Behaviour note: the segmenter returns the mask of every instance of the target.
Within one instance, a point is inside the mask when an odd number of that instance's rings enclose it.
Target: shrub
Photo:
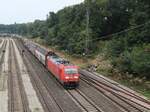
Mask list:
[[[116,60],[115,64],[116,62],[116,67],[122,72],[131,72],[132,71],[131,68],[132,61],[130,55],[131,55],[130,52],[126,51],[125,51],[120,55],[121,56],[115,59]]]
[[[149,45],[145,45],[141,47],[134,47],[131,53],[131,56],[132,64],[131,68],[133,72],[138,74],[139,76],[144,77],[150,78],[150,52],[146,50],[148,49],[146,48],[150,48],[150,43]]]
[[[111,57],[119,57],[122,52],[124,51],[125,47],[125,43],[123,39],[114,39],[110,41],[107,43],[107,49],[108,53],[107,54]]]
[[[149,48],[150,50],[150,44],[146,45],[144,45],[137,47],[133,47],[132,51],[130,52],[127,50],[126,49],[123,53],[122,52],[118,58],[116,57],[115,56],[112,60],[112,64],[122,72],[128,72],[133,74],[134,76],[139,77],[145,77],[149,79],[150,79],[150,53]]]

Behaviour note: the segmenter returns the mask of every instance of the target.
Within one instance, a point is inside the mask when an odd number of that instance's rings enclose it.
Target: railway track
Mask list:
[[[116,88],[117,84],[116,83],[105,80],[101,78],[100,82],[98,77],[97,79],[93,78],[92,75],[85,73],[81,75],[80,87],[74,90],[64,90],[64,89],[60,83],[48,72],[43,65],[39,63],[37,59],[33,59],[36,58],[28,52],[30,51],[26,51],[24,56],[23,57],[24,62],[26,65],[28,69],[31,79],[32,82],[44,109],[47,112],[51,111],[58,112],[71,112],[69,111],[78,112],[82,111],[87,112],[110,112],[108,111],[117,112],[149,112],[149,108],[145,107],[144,104],[145,103],[148,103],[148,101],[139,96],[131,91],[125,89],[125,88],[117,86]],[[25,49],[23,45],[17,40],[16,42],[18,47],[20,50]],[[139,104],[138,102],[134,102],[133,99],[136,99],[140,101],[140,102],[144,102],[143,104]]]
[[[79,94],[82,92],[78,92],[79,90],[75,93],[78,93],[75,95],[82,97],[82,100],[79,99],[81,98],[77,98],[72,91],[65,91],[65,93],[69,94],[69,96],[64,95],[66,96],[65,100],[68,96],[68,99],[70,97],[81,109],[82,107],[82,111],[86,111],[90,112],[91,110],[96,111],[102,112],[102,108],[101,110],[100,107],[96,106],[96,104],[94,104],[92,100],[91,100],[87,97],[85,96],[87,95]],[[60,98],[54,93],[53,92],[54,91],[57,93],[60,93],[55,91],[58,91],[59,89],[59,91],[63,93],[64,89],[63,89],[62,85],[59,84],[57,80],[56,81],[54,77],[51,76],[53,75],[49,75],[50,79],[53,79],[57,85],[59,87],[55,87],[52,89],[56,88],[54,89],[58,88],[58,90],[54,90],[52,91],[52,90],[50,91],[49,89],[49,92],[55,101],[57,105],[58,104],[61,109],[59,109],[64,111],[65,109],[66,111],[65,112],[69,109],[66,110],[66,107],[66,106],[61,103],[60,103],[62,99]],[[35,67],[33,68],[40,71],[38,72],[39,71],[35,71],[38,73],[35,75],[41,74],[46,74],[44,75],[43,76],[42,78],[41,75],[39,75],[40,79],[41,79],[45,76],[45,77],[48,75],[43,72],[40,72],[44,70],[41,69],[43,67],[42,65],[39,69],[37,66]],[[48,89],[49,87],[50,89],[49,84],[51,81],[46,78],[46,80],[45,78],[43,82],[46,88],[47,85],[48,87]],[[34,62],[34,65],[37,65],[38,64]],[[68,106],[72,105],[68,103],[67,106]],[[33,62],[33,58],[32,60],[29,62]],[[46,83],[45,79],[46,81],[47,79],[48,83]],[[87,106],[89,106],[89,110],[86,109],[88,109]],[[119,112],[121,112],[119,108],[118,111]],[[87,103],[82,103],[85,102]],[[29,55],[31,55],[30,53]],[[39,70],[40,68],[41,70]],[[50,85],[52,85],[51,83]],[[103,103],[102,101],[101,103]],[[116,110],[115,108],[114,110]],[[47,70],[46,71],[47,73]],[[90,100],[87,100],[88,99]],[[70,112],[70,109],[69,110]]]
[[[1,42],[0,49],[0,70],[2,70],[2,66],[4,66],[4,64],[2,64],[4,61],[4,54],[3,50],[7,48],[6,47],[7,41],[3,40],[5,41]]]
[[[0,50],[5,40],[4,39],[0,39]]]
[[[104,77],[99,75],[98,77],[97,73],[92,73],[94,72],[90,73],[92,72],[82,71],[81,73],[82,75],[82,72],[86,72],[86,75],[85,76],[89,77],[94,80],[98,82],[104,84],[102,85],[107,85],[108,87],[112,89],[120,92],[125,94],[126,95],[131,96],[131,97],[139,100],[140,101],[144,102],[148,104],[150,104],[150,101],[149,101],[145,98],[141,96],[134,91],[129,89],[130,88],[126,88],[116,82],[110,81],[112,80],[107,79]]]
[[[9,71],[8,82],[8,94],[9,98],[8,105],[8,109],[10,112],[14,112],[14,101],[13,103],[14,99],[14,95],[13,88],[13,84],[12,71],[11,69],[12,65],[12,53],[11,46],[12,48],[12,43],[10,44],[9,42],[9,49],[10,53],[9,51],[9,57],[10,57],[8,61],[10,62],[8,62],[9,64],[9,68],[8,66]]]
[[[55,111],[57,112],[61,112],[61,111],[55,102],[52,97],[47,90],[48,88],[49,90],[48,86],[45,86],[40,78],[37,74],[38,74],[30,63],[30,62],[31,61],[26,58],[24,58],[24,61],[27,66],[27,68],[30,74],[31,79],[35,89],[36,89],[37,92],[41,102],[42,102],[42,104],[44,108],[45,112]]]
[[[30,75],[32,83],[33,84],[35,89],[36,89],[38,96],[40,100],[41,101],[44,108],[45,112],[55,111],[57,112],[61,112],[61,111],[51,96],[47,90],[48,89],[47,85],[45,88],[45,86],[42,82],[40,78],[38,77],[36,72],[34,68],[33,70],[33,68],[28,60],[24,59],[25,64],[26,64],[29,71],[29,73],[31,73]]]
[[[70,90],[66,91],[65,89],[65,92],[70,96],[66,96],[69,98],[70,97],[78,106],[79,107],[83,110],[81,111],[90,112],[103,112],[100,108],[93,103],[93,102],[84,95],[83,96],[83,92],[82,95],[80,90],[76,90],[76,93],[75,91],[73,92],[72,90],[68,91]],[[51,93],[49,89],[48,91],[50,92],[48,93],[52,95],[49,96],[52,96],[53,99],[56,103],[62,112],[63,111],[66,109],[60,105],[63,105],[58,102],[61,100],[54,100],[56,99],[54,94],[54,97],[51,89],[51,91]],[[57,81],[54,83],[56,83],[58,87],[57,88],[63,92],[64,90],[61,84],[57,82],[58,81],[53,78],[55,77],[50,76],[50,77],[54,79],[53,80]],[[38,74],[41,74],[39,73],[41,72],[34,71],[38,73],[35,74],[34,80],[35,78],[37,82],[38,80],[38,84],[39,83],[41,79],[40,77],[42,76],[38,76],[40,78],[38,79],[36,78]],[[43,81],[41,81],[48,90],[49,88],[48,85],[50,84],[47,84],[45,80]],[[35,68],[34,69],[38,70],[40,69],[38,68],[33,67]],[[31,61],[29,60],[30,62],[34,60],[31,59]],[[28,67],[31,68],[31,67],[32,66]],[[40,71],[44,71],[42,70],[40,70]],[[80,99],[81,97],[83,99]],[[42,74],[43,74],[45,73],[41,73]],[[26,57],[28,57],[27,55]],[[45,75],[47,75],[46,73]],[[80,98],[78,98],[79,96]],[[47,73],[47,70],[46,71]],[[59,87],[61,88],[58,88]],[[75,93],[77,94],[74,94]]]
[[[29,112],[31,111],[32,112],[44,112],[43,108],[36,93],[35,89],[34,89],[32,84],[31,81],[31,80],[28,73],[26,66],[23,61],[22,57],[23,55],[19,53],[19,50],[14,40],[13,39],[14,48],[16,49],[14,49],[16,53],[17,63],[18,61],[18,67],[20,70],[19,69],[19,74],[21,74],[20,77],[22,80],[19,81],[21,81],[24,88],[23,90],[25,91],[23,93],[26,93],[26,97],[25,94],[22,94],[25,96],[21,97],[26,100],[27,99],[28,106],[29,110]]]
[[[68,91],[70,90],[64,92],[68,93],[66,94],[70,94],[70,96],[72,99],[73,100],[77,103],[77,106],[78,104],[80,108],[81,107],[83,111],[88,112],[102,112],[100,109],[93,104],[88,102],[90,101],[86,98],[85,100],[85,96],[81,95],[81,93],[77,92],[76,96],[74,93],[73,95],[73,91]],[[56,102],[59,102],[54,99],[56,98],[53,98],[54,100],[62,112],[67,112],[65,111],[64,110],[61,106],[59,106],[60,105]],[[59,84],[57,85],[63,89],[62,85],[61,85],[57,82],[55,82]],[[47,85],[48,84],[44,85],[47,86]],[[80,99],[81,97],[83,99]],[[47,88],[49,89],[48,86]],[[38,82],[40,82],[39,80]],[[78,98],[79,96],[80,98]]]
[[[9,62],[10,67],[9,68],[10,72],[8,78],[9,83],[8,81],[9,99],[10,97],[9,104],[9,111],[12,112],[18,112],[16,111],[23,112],[30,112],[28,105],[28,100],[27,102],[26,94],[24,90],[24,85],[23,87],[22,80],[20,74],[18,65],[16,55],[14,48],[14,46],[12,42],[12,40],[10,40],[10,43],[9,50],[10,48],[9,52],[10,50],[9,57],[10,57]]]
[[[85,112],[105,112],[100,108],[91,100],[87,97],[85,97],[87,96],[78,89],[74,89],[76,90],[67,90],[67,91],[70,96],[71,97],[72,97],[74,101],[78,104],[80,108],[83,108],[81,109]]]
[[[98,81],[90,76],[90,77],[86,75],[85,77],[85,75],[80,78],[82,79],[81,80],[87,83],[91,86],[95,88],[99,91],[103,93],[103,94],[109,98],[114,102],[119,105],[127,111],[131,111],[130,109],[132,109],[132,111],[145,112],[148,112],[149,108],[149,104],[147,100],[145,101],[147,102],[141,102],[146,100],[145,99],[141,101],[142,98],[137,97],[139,98],[135,100],[136,97],[133,96],[133,97],[129,95],[130,97],[128,98],[127,94],[128,96],[127,92],[121,91],[120,93],[120,91],[113,87],[110,87],[112,86],[106,84],[101,81]],[[140,100],[141,103],[140,104],[138,100]],[[122,101],[123,102],[122,104],[124,105],[121,105],[121,103]],[[123,92],[124,94],[121,94],[121,92]],[[124,106],[127,105],[129,106]],[[83,73],[81,74],[83,75]]]
[[[31,78],[32,84],[33,82],[34,87],[36,90],[41,102],[42,102],[42,104],[44,108],[45,112],[49,112],[53,111],[60,112],[62,111],[58,108],[60,107],[57,107],[57,103],[56,105],[52,97],[49,93],[47,89],[49,89],[49,88],[46,83],[45,86],[42,80],[41,80],[36,70],[31,63],[32,61],[32,60],[29,56],[28,54],[26,54],[25,53],[26,59],[23,55],[23,60],[25,64],[27,67],[29,74]],[[16,42],[19,47],[18,47],[21,53],[22,48],[23,49],[25,49],[24,46],[22,46],[17,40]],[[27,53],[29,51],[25,52]]]
[[[108,96],[106,96],[101,92],[97,90],[97,89],[90,85],[88,83],[81,80],[80,81],[80,87],[78,89],[84,93],[88,98],[92,100],[95,104],[96,105],[100,108],[105,112],[113,111],[114,112],[127,112],[123,109],[121,109],[123,108],[117,105],[108,98]]]
[[[7,86],[8,72],[8,62],[7,64],[8,58],[8,40],[3,40],[1,44],[0,45],[0,99],[1,97],[0,104],[0,110],[3,111],[7,111],[7,110],[8,102],[7,104],[8,98],[7,96],[8,92]],[[4,52],[5,51],[7,52]]]
[[[6,48],[7,41],[5,40],[3,40],[0,44],[1,44],[0,47],[0,63],[1,63],[3,63],[4,59],[4,51]],[[0,71],[2,66],[1,64],[0,64]]]
[[[2,41],[2,39],[0,39],[0,44]]]
[[[34,85],[36,86],[37,89],[35,90],[39,91],[38,93],[41,100],[40,100],[44,107],[46,107],[45,110],[50,110],[56,112],[81,112],[81,111],[72,100],[68,96],[65,92],[63,87],[59,85],[59,87],[54,83],[59,83],[57,82],[53,82],[52,78],[55,80],[54,77],[49,77],[48,74],[50,73],[42,66],[44,65],[39,64],[38,60],[32,59],[36,57],[33,57],[27,50],[25,55],[26,59],[24,61],[28,67],[28,69],[32,66],[32,72],[30,68],[30,71],[32,75],[32,76],[30,75],[34,81]],[[18,42],[18,46],[21,46],[21,49],[26,49],[19,43]],[[38,64],[40,66],[33,66]],[[42,91],[39,88],[41,88],[41,87],[43,88]],[[48,101],[48,98],[50,102],[46,102]],[[33,77],[33,73],[34,71],[34,75]],[[40,87],[38,88],[37,88],[37,86]],[[46,98],[46,101],[42,101],[45,100]],[[45,93],[42,92],[44,92],[45,90]],[[30,62],[27,62],[28,61]]]

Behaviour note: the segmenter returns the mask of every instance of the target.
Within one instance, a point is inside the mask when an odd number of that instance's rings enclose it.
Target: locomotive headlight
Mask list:
[[[67,77],[66,75],[65,79],[69,79],[68,75]]]
[[[74,76],[75,80],[76,79],[80,78],[78,76]]]

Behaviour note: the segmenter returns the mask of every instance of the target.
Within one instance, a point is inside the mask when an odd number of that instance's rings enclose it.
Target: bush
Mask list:
[[[144,77],[150,78],[150,52],[148,51],[147,50],[148,46],[150,49],[150,43],[149,45],[145,45],[142,47],[137,47],[133,48],[132,53],[131,51],[131,56],[132,64],[131,68],[133,72],[138,74],[139,76]]]
[[[116,67],[122,72],[131,72],[132,71],[131,68],[132,61],[130,55],[131,55],[130,52],[126,51],[124,52],[119,56],[121,57],[115,58],[112,60],[112,64]]]
[[[150,79],[150,53],[149,48],[150,50],[150,44],[146,45],[144,45],[140,47],[133,47],[132,51],[130,52],[126,50],[122,53],[120,55],[117,59],[115,56],[112,60],[112,64],[122,72],[128,72],[133,74],[134,76],[139,77],[145,77],[149,79]]]
[[[107,46],[107,54],[111,57],[119,57],[122,52],[123,52],[125,48],[125,44],[124,39],[120,38],[122,39],[118,38],[120,39],[115,39],[111,40],[108,42],[106,48]]]

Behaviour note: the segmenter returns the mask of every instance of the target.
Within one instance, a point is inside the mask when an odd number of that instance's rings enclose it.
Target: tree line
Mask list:
[[[44,39],[47,45],[55,46],[59,46],[59,49],[64,50],[72,54],[77,54],[81,55],[86,52],[86,47],[88,47],[88,55],[99,52],[99,45],[100,41],[104,43],[102,52],[110,59],[114,67],[115,67],[121,71],[135,74],[135,76],[145,77],[150,78],[150,34],[150,25],[148,22],[150,21],[150,0],[85,0],[83,3],[65,8],[61,10],[56,13],[52,12],[49,13],[46,20],[36,20],[31,23],[20,24],[4,25],[0,25],[0,33],[15,33],[32,38],[38,38]],[[148,23],[140,27],[133,30],[129,30],[128,32],[124,32],[120,34],[109,36],[109,38],[104,38],[105,36],[119,32],[123,31],[123,30],[132,28],[136,26],[144,23]],[[88,39],[87,36],[87,11],[88,9],[89,16]],[[85,45],[88,44],[88,46]]]

